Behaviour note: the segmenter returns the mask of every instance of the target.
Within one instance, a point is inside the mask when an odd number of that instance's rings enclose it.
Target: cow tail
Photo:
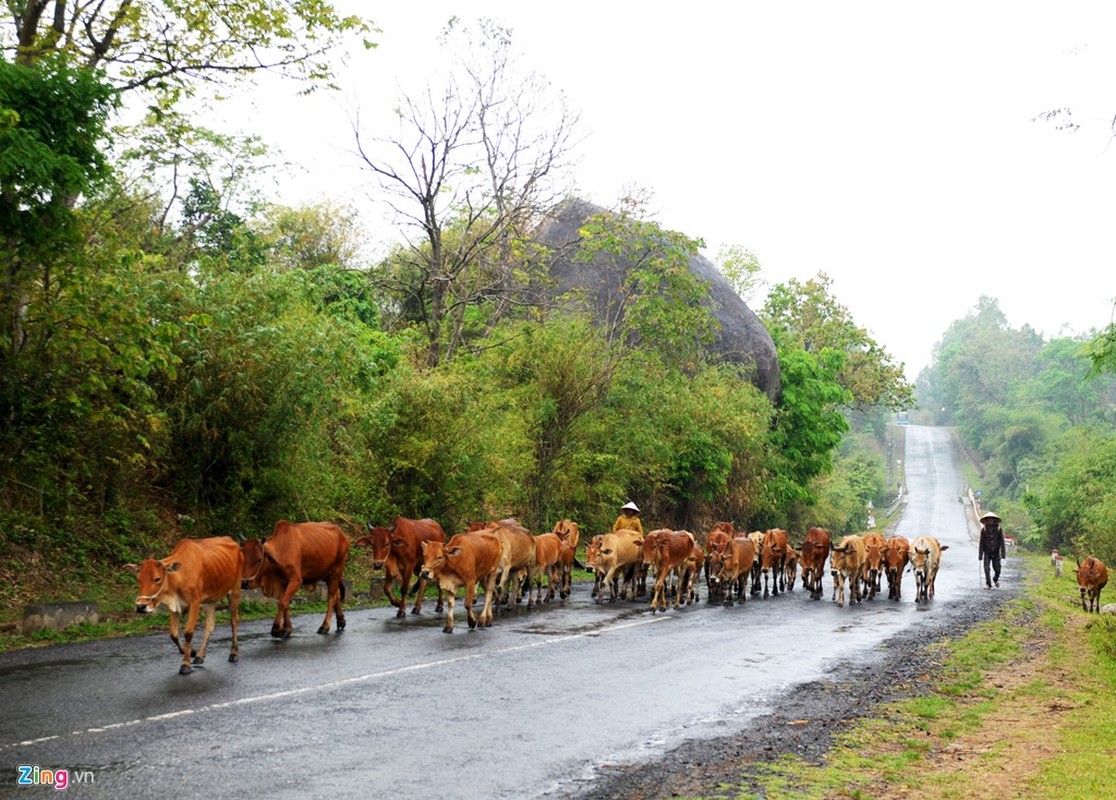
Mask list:
[[[346,598],[346,588],[344,580],[339,581],[339,591],[340,599],[343,603]]]

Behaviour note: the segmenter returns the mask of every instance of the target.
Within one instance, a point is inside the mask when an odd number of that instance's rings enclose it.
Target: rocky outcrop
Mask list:
[[[720,329],[709,349],[721,359],[744,366],[753,383],[772,400],[777,399],[780,389],[780,372],[775,346],[769,333],[758,317],[740,298],[710,261],[699,254],[690,259],[690,270],[709,285],[707,302],[720,323]],[[606,209],[581,201],[568,201],[540,229],[538,239],[554,252],[549,274],[555,282],[554,294],[579,293],[598,317],[606,313],[616,287],[622,285],[631,264],[611,259],[586,262],[576,258],[580,240],[578,231],[588,218]]]

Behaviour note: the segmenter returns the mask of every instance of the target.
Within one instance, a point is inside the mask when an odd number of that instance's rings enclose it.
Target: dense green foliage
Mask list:
[[[1096,352],[1104,336],[1044,339],[1030,328],[1010,329],[994,298],[983,297],[970,315],[951,324],[936,349],[934,362],[917,381],[921,405],[937,423],[955,424],[985,465],[980,486],[987,504],[1005,517],[1010,531],[1035,546],[1081,555],[1095,554],[1107,561],[1116,557],[1116,378],[1097,369]]]

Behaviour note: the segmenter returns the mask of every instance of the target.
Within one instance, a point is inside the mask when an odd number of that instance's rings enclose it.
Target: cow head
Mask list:
[[[148,559],[140,564],[125,564],[125,569],[137,575],[140,593],[136,599],[136,613],[149,613],[155,611],[169,585],[170,581],[168,576],[178,571],[181,565],[178,561],[169,564],[153,559]]]
[[[835,577],[844,569],[849,548],[849,544],[843,544],[832,547],[830,552],[831,576]]]
[[[434,579],[441,573],[446,563],[446,549],[445,544],[436,540],[422,542],[423,563],[421,570],[421,576],[429,580]]]
[[[368,523],[368,535],[359,539],[357,543],[370,545],[372,549],[373,569],[382,569],[389,555],[391,547],[391,529],[384,527],[378,527]]]
[[[241,589],[248,589],[259,588],[261,584],[261,574],[265,560],[265,551],[262,543],[257,539],[247,539],[241,546],[244,559],[241,578]]]

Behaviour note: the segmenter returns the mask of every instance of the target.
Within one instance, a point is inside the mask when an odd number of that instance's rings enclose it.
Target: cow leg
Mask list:
[[[238,582],[229,593],[229,604],[231,621],[232,641],[229,658],[229,662],[236,663],[239,658],[238,635],[240,587]]]
[[[179,653],[183,653],[182,643],[179,637],[179,613],[176,611],[171,611],[171,642],[173,642],[175,647],[179,648]],[[1081,608],[1085,608],[1085,589],[1081,589]]]
[[[183,641],[184,645],[182,648],[183,658],[179,673],[183,675],[190,674],[193,670],[190,661],[192,653],[192,643],[201,604],[196,599],[190,603],[188,614],[183,631]]]
[[[447,602],[448,606],[446,614],[446,620],[443,629],[443,633],[452,634],[454,626],[454,611],[456,596],[456,591],[447,594]],[[467,602],[466,604],[467,609],[471,609]]]
[[[206,655],[208,642],[215,628],[216,620],[216,612],[215,603],[208,603],[204,605],[205,615],[204,637],[200,648],[198,648],[196,654],[193,658],[193,665],[200,665],[204,663]]]
[[[473,607],[476,599],[476,581],[468,581],[465,587],[465,594],[464,603],[466,611],[468,628],[473,631],[477,626],[478,619]]]
[[[484,586],[485,602],[481,612],[480,623],[485,627],[491,627],[493,616],[493,611],[492,606],[494,598],[494,587],[497,573],[493,572],[486,576]]]
[[[407,586],[404,582],[402,576],[397,576],[389,565],[394,562],[389,561],[385,566],[385,573],[383,585],[383,589],[385,596],[393,606],[397,608],[396,618],[407,616],[404,607],[405,607]],[[401,585],[401,594],[397,601],[391,590],[392,584],[397,577]]]
[[[327,607],[325,619],[316,633],[321,634],[328,634],[330,630],[331,615],[336,612],[338,625],[338,633],[344,629],[344,617],[341,609],[340,574],[333,573],[327,577]]]
[[[290,606],[294,595],[301,586],[301,582],[300,577],[294,577],[288,583],[282,595],[279,600],[279,613],[282,617],[282,625],[277,638],[289,639],[291,635],[293,628],[291,621],[290,610]],[[272,636],[276,636],[275,626],[273,626]]]
[[[413,615],[420,615],[423,602],[428,583],[426,579],[419,575],[417,579],[416,598],[410,613]]]

